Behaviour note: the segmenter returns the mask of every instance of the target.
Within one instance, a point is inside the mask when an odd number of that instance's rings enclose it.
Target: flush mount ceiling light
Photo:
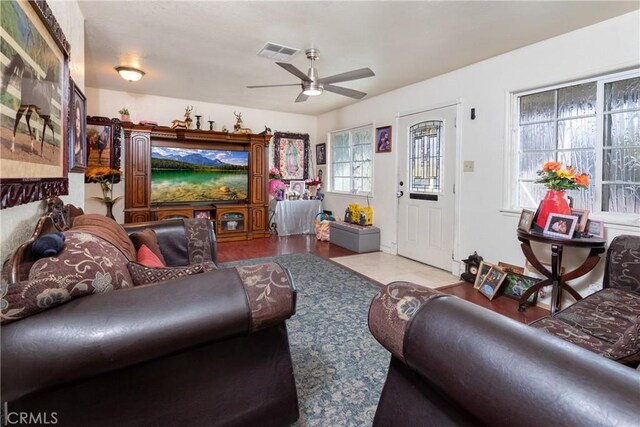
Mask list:
[[[121,66],[115,67],[115,69],[120,75],[124,79],[130,82],[137,81],[141,79],[145,74],[144,72],[138,69],[130,67]]]

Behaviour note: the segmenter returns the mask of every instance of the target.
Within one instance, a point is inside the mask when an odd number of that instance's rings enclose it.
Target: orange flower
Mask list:
[[[543,166],[543,170],[546,171],[556,170],[560,169],[562,163],[558,162],[551,161],[546,163]]]
[[[589,176],[585,173],[575,176],[574,180],[578,185],[586,187],[589,185]]]

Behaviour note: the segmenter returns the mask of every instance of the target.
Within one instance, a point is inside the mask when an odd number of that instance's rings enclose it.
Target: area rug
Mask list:
[[[371,426],[388,367],[390,354],[377,343],[368,330],[367,321],[368,308],[373,297],[380,289],[377,285],[331,262],[310,253],[300,253],[221,264],[221,268],[272,261],[279,262],[290,270],[298,291],[296,314],[287,322],[300,408],[300,418],[295,426]]]

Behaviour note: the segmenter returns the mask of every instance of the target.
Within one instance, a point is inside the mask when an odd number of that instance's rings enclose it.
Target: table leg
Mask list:
[[[550,306],[550,313],[554,314],[561,305],[562,288],[561,284],[561,276],[560,274],[562,262],[563,245],[551,244],[552,256],[552,287],[553,285]]]
[[[541,281],[524,292],[522,296],[520,297],[518,311],[523,312],[526,307],[528,298],[535,292],[537,292],[542,288],[553,284],[553,274],[544,267],[536,257],[530,245],[530,241],[521,239],[521,248],[527,260],[542,274],[548,278]]]

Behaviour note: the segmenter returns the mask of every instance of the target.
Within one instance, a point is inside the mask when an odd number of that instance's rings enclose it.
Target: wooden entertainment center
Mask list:
[[[138,125],[123,122],[125,159],[124,175],[125,181],[125,223],[132,223],[153,221],[171,218],[192,218],[199,214],[210,218],[215,224],[216,236],[219,241],[246,240],[268,236],[267,216],[268,212],[268,148],[271,135],[237,134],[222,132]],[[248,197],[246,201],[162,204],[155,205],[151,203],[151,146],[166,146],[243,151],[249,152],[249,182]]]

